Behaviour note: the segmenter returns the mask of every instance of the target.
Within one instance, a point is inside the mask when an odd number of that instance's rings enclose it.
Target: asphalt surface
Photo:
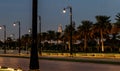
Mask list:
[[[120,65],[120,58],[102,58],[88,57],[81,57],[67,56],[39,56],[39,59],[44,60],[48,60],[61,61],[65,61],[76,62],[80,62],[93,63],[106,64],[111,64]],[[22,55],[16,54],[0,54],[0,57],[7,57],[20,58],[30,58],[30,55],[28,54],[20,54]]]
[[[39,67],[40,71],[119,71],[120,69],[120,65],[105,64],[91,63],[77,62],[63,61],[47,60],[39,59]],[[21,58],[15,57],[17,58],[13,57],[0,57],[0,64],[1,66],[5,66],[15,68],[20,68],[24,71],[29,71],[29,61],[30,61],[29,57],[25,58]],[[69,56],[68,58],[70,59]]]

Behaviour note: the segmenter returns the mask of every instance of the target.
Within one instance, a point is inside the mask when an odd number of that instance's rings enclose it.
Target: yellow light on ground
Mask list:
[[[24,71],[20,69],[8,68],[10,67],[8,67],[0,66],[0,71]]]

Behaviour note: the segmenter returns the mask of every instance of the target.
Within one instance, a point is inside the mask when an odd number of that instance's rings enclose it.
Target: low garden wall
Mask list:
[[[73,53],[71,56],[70,53],[42,53],[43,56],[60,56],[65,57],[69,56],[78,57],[89,57],[102,58],[120,58],[120,54],[118,53]]]

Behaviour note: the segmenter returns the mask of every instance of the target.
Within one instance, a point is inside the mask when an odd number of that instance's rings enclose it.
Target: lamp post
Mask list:
[[[0,26],[0,28],[1,30],[3,26],[4,29],[4,52],[6,55],[6,27],[7,26],[4,25]]]
[[[63,9],[63,13],[66,13],[66,9],[69,9],[70,13],[70,25],[71,29],[69,29],[70,31],[70,55],[72,55],[72,8],[73,7],[69,6]]]
[[[30,70],[31,71],[39,71],[39,65],[38,54],[37,41],[37,15],[38,17],[37,12],[38,8],[37,10],[38,0],[32,0],[32,44],[30,56],[30,68],[29,66]]]
[[[28,54],[29,54],[28,51],[28,45],[31,45],[31,37],[32,29],[30,27],[28,30],[29,36],[26,49],[27,53]]]
[[[21,51],[21,39],[20,41],[21,32],[20,21],[15,21],[17,22],[14,22],[13,26],[16,26],[17,23],[19,27],[19,42],[18,47],[19,45],[18,51],[20,55]]]
[[[39,53],[42,57],[42,53],[41,40],[41,16],[39,16],[39,34],[40,32],[39,39],[39,43],[40,51]]]

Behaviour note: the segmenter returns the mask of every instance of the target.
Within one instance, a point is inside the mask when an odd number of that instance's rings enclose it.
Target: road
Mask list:
[[[87,63],[76,62],[72,62],[58,61],[43,60],[39,60],[40,67],[40,71],[120,71],[120,66],[118,65],[113,65],[105,64],[101,64]],[[28,71],[29,69],[29,59],[19,58],[4,57],[0,57],[0,65],[2,66],[6,66],[15,68],[20,67],[23,69],[25,70],[23,71]]]

